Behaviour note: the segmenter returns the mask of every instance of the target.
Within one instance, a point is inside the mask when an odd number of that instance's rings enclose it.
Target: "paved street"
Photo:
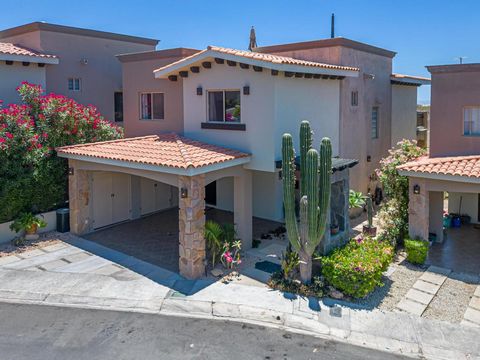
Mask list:
[[[343,359],[365,359],[374,360],[403,359],[407,358],[370,350],[340,343],[263,327],[223,321],[171,317],[155,315],[121,312],[52,307],[35,305],[21,305],[2,303],[0,309],[0,351],[2,360],[69,359],[69,360],[82,359],[94,360],[123,359],[255,359],[320,359],[324,360]]]

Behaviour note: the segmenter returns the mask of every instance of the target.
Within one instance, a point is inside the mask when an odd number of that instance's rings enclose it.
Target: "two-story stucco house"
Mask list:
[[[394,53],[345,39],[336,39],[313,44],[322,51],[328,47],[331,53],[346,54],[344,59],[366,57],[365,63],[379,62],[366,70],[339,57],[327,62],[318,57],[313,59],[269,53],[266,47],[252,52],[211,46],[201,51],[181,48],[122,55],[117,56],[122,64],[125,96],[125,128],[127,139],[111,142],[75,146],[59,149],[59,155],[70,159],[70,202],[72,231],[81,235],[118,222],[137,218],[159,210],[179,207],[179,272],[188,277],[200,277],[204,270],[205,244],[203,233],[206,206],[233,212],[234,221],[245,248],[251,246],[253,217],[279,221],[283,219],[281,155],[281,136],[287,131],[297,136],[301,120],[309,120],[315,133],[315,147],[325,135],[332,140],[334,159],[333,163],[332,194],[329,223],[339,225],[340,235],[332,236],[327,231],[324,252],[340,244],[349,236],[348,206],[349,170],[362,167],[352,178],[358,188],[369,187],[369,173],[391,145],[392,84],[391,61]],[[399,83],[416,92],[418,84],[399,79]],[[409,104],[415,109],[416,101]]]
[[[455,65],[428,66],[432,79],[430,132],[429,155],[399,167],[400,174],[408,176],[410,184],[409,225],[410,236],[429,240],[433,234],[438,242],[444,242],[443,215],[445,193],[448,193],[448,212],[460,215],[467,215],[472,224],[480,224],[480,64],[459,64]],[[464,262],[478,263],[477,257],[479,248],[480,232],[475,225],[462,224],[460,228],[447,230],[446,246],[449,250],[443,257],[453,259],[449,267]]]
[[[1,80],[0,85],[0,98],[7,102],[18,102],[19,97],[12,93],[22,80],[40,84],[48,91],[65,95],[83,104],[94,104],[108,120],[123,122],[122,95],[122,68],[115,55],[123,53],[149,51],[154,50],[159,40],[52,24],[41,22],[35,22],[0,31],[0,42],[26,49],[33,53],[54,55],[55,60],[51,57],[48,64],[57,64],[53,66],[48,65],[37,71],[37,66],[26,67],[25,62],[35,63],[34,57],[30,56],[26,59],[5,59],[5,61],[14,61],[13,66],[3,62],[5,55],[0,59]],[[46,57],[42,57],[41,64],[46,62]],[[32,74],[35,68],[36,73]]]

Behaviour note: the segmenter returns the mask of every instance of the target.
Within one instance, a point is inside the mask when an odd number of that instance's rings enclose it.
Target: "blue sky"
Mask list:
[[[67,1],[35,0],[2,1],[0,16],[0,28],[7,28],[34,21],[41,21],[155,38],[161,40],[158,48],[181,47],[203,48],[211,44],[243,49],[247,47],[250,26],[255,25],[259,46],[272,44],[320,39],[330,36],[330,16],[333,11],[336,16],[336,36],[342,36],[392,50],[397,52],[394,62],[394,72],[428,76],[424,65],[456,63],[455,57],[466,56],[465,62],[480,62],[478,14],[480,14],[480,1],[472,0],[453,1],[449,0],[357,0],[255,0],[158,0],[154,1],[138,0],[97,0]],[[419,92],[419,102],[429,102],[430,87],[422,87]]]

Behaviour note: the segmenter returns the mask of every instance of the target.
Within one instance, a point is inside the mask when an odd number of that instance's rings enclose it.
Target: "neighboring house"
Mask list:
[[[419,146],[424,148],[428,148],[429,140],[430,106],[425,106],[419,105],[417,108],[417,142]]]
[[[410,236],[426,239],[433,233],[441,243],[444,235],[443,228],[444,193],[448,192],[449,212],[469,215],[472,223],[480,223],[480,64],[460,64],[458,65],[428,66],[432,79],[430,134],[429,155],[399,167],[400,174],[408,176],[410,184],[409,225]],[[478,230],[471,228],[477,241],[480,236]],[[470,228],[465,227],[465,232]],[[468,237],[464,234],[464,240]]]
[[[51,66],[58,66],[59,62],[58,58],[54,55],[47,54],[11,44],[0,42],[0,99],[5,106],[11,103],[18,103],[20,99],[16,89],[23,81],[40,85],[46,87],[46,70]]]
[[[68,96],[83,104],[93,104],[110,121],[123,121],[122,98],[122,68],[115,55],[125,53],[148,51],[154,50],[158,40],[86,29],[51,24],[40,22],[35,22],[0,31],[0,41],[6,43],[20,47],[27,48],[34,52],[51,54],[56,56],[59,60],[57,66],[48,66],[44,69],[45,75],[42,84],[46,86],[47,91]],[[17,69],[10,68],[16,73],[9,75],[14,78],[22,76]],[[4,94],[0,92],[0,99]]]

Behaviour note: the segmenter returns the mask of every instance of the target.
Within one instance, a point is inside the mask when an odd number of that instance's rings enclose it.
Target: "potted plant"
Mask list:
[[[23,213],[10,225],[10,229],[18,234],[21,230],[25,232],[25,240],[34,240],[38,239],[39,235],[37,233],[38,229],[46,227],[47,223],[43,219],[33,215],[32,213]]]
[[[373,226],[373,204],[371,194],[368,194],[366,198],[366,206],[367,212],[368,224],[363,226],[363,232],[365,235],[372,236],[372,237],[376,236],[377,230],[377,228]]]
[[[349,208],[350,218],[355,218],[361,215],[363,207],[365,206],[365,201],[366,197],[361,193],[363,192],[358,192],[352,189],[350,189],[349,194]]]

